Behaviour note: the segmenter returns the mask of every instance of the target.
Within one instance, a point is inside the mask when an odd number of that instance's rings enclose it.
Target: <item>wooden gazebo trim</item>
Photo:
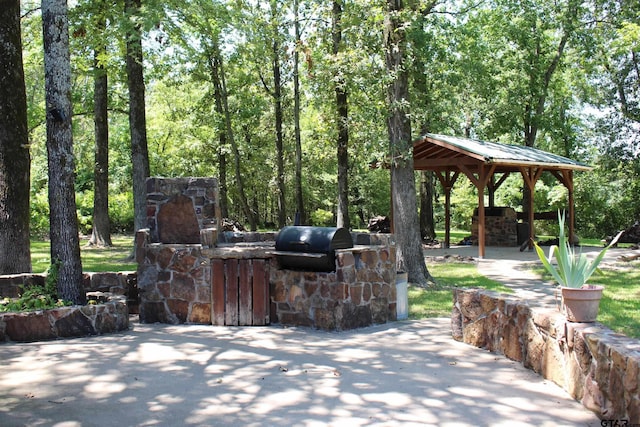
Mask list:
[[[518,172],[522,176],[530,196],[527,208],[530,237],[535,235],[533,202],[536,183],[544,172],[549,172],[568,189],[569,235],[574,236],[574,197],[573,174],[574,170],[591,171],[591,167],[564,157],[529,147],[509,145],[433,134],[427,134],[413,143],[414,170],[433,170],[445,190],[445,248],[450,246],[450,193],[460,173],[464,173],[478,190],[478,235],[479,257],[485,257],[485,221],[484,202],[485,186],[489,191],[489,205],[493,207],[493,194],[504,182],[511,173]],[[503,175],[495,182],[494,176],[499,172]]]

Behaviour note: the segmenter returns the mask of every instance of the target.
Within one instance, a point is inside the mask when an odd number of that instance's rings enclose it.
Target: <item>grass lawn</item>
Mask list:
[[[599,276],[595,276],[592,280],[593,283],[603,284],[605,287],[600,305],[598,321],[604,324],[613,330],[621,333],[629,337],[640,338],[640,269],[636,267],[635,269],[626,271],[603,271],[603,275]]]
[[[430,263],[427,268],[436,281],[438,289],[431,290],[410,286],[408,290],[409,304],[409,318],[414,319],[433,317],[450,317],[453,298],[452,289],[456,287],[477,287],[507,293],[512,293],[511,289],[495,281],[489,279],[479,274],[476,265],[472,263]]]
[[[114,272],[123,271],[136,271],[137,265],[130,257],[133,250],[133,236],[113,235],[112,240],[113,246],[109,248],[95,248],[87,246],[88,239],[82,239],[80,243],[81,247],[81,254],[83,271],[88,272],[101,272],[110,271]],[[50,250],[50,241],[32,240],[31,247],[32,269],[34,273],[45,273],[51,263]]]

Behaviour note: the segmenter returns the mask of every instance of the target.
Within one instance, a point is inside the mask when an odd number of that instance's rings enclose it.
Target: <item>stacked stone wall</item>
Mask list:
[[[107,293],[114,296],[122,296],[126,297],[127,302],[130,313],[137,313],[138,302],[137,279],[137,272],[87,272],[83,274],[83,287],[86,292],[100,292]],[[15,298],[19,297],[22,287],[27,288],[31,286],[44,286],[47,274],[21,273],[23,274],[5,275],[0,276],[0,297]]]
[[[123,297],[113,297],[110,301],[102,304],[64,307],[48,310],[40,310],[28,312],[12,313],[0,313],[0,342],[10,341],[27,342],[103,334],[126,330],[129,328],[129,313]]]
[[[519,362],[562,387],[572,396],[603,419],[612,420],[626,420],[630,425],[640,423],[640,389],[639,385],[640,369],[640,342],[612,331],[598,323],[570,323],[557,310],[532,308],[525,302],[511,297],[489,291],[469,289],[456,289],[454,293],[454,306],[452,312],[452,334],[454,339],[501,354]]]
[[[496,209],[500,215],[489,215],[485,214],[485,245],[489,246],[508,247],[513,247],[518,246],[517,231],[517,215],[514,209],[506,207]],[[475,214],[472,218],[472,241],[474,245],[478,245],[478,218]]]
[[[201,242],[200,231],[217,228],[220,222],[220,213],[217,203],[218,185],[216,178],[173,178],[151,177],[146,180],[147,190],[147,221],[151,242],[194,244]]]
[[[139,230],[136,237],[136,253],[138,265],[138,288],[140,296],[140,321],[146,323],[153,323],[157,322],[171,324],[192,323],[207,324],[211,323],[211,273],[210,258],[204,254],[201,245],[178,245],[152,244],[148,243],[148,233]]]
[[[278,269],[276,264],[271,269],[271,307],[272,321],[287,325],[302,325],[327,330],[346,330],[396,320],[395,253],[395,246],[369,246],[365,248],[346,249],[337,251],[335,272],[309,272]]]

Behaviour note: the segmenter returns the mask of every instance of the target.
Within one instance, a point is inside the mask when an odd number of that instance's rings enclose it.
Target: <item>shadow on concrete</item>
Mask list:
[[[398,322],[340,333],[319,331],[304,328],[143,325],[134,322],[132,331],[112,335],[38,343],[0,345],[0,425],[5,426],[262,426],[436,426],[599,426],[598,418],[569,397],[561,388],[505,358],[452,340],[448,318],[430,320]]]

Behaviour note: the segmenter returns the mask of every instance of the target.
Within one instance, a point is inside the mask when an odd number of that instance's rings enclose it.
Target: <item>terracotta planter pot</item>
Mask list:
[[[591,322],[595,322],[598,314],[599,305],[604,287],[597,285],[586,285],[582,288],[577,288],[561,287],[562,305],[562,310],[569,322],[581,322],[586,323]]]

